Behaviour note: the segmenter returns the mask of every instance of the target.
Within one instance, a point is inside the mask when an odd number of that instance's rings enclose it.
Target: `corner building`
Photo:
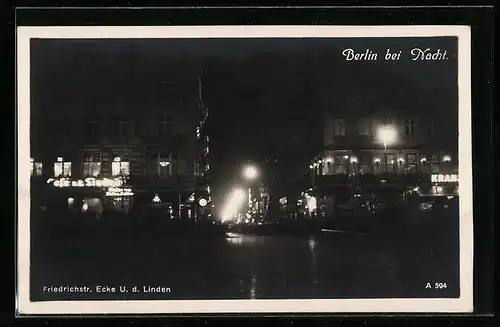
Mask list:
[[[365,189],[376,190],[380,188],[398,190],[403,194],[412,194],[438,196],[458,196],[458,108],[440,108],[431,113],[432,106],[419,108],[420,103],[406,104],[404,102],[392,103],[389,94],[385,100],[380,97],[373,101],[353,97],[349,103],[329,103],[321,113],[323,139],[316,147],[316,154],[302,163],[302,167],[290,181],[289,188],[294,194],[282,199],[282,203],[287,203],[295,208],[287,211],[324,216],[331,214],[337,205],[346,202],[352,195]]]
[[[74,202],[77,211],[88,198],[100,199],[106,209],[141,214],[156,212],[172,219],[188,219],[196,221],[209,217],[208,209],[211,201],[208,176],[210,167],[208,162],[209,140],[206,128],[209,112],[197,94],[186,100],[169,99],[160,106],[154,106],[144,99],[135,103],[95,103],[91,105],[70,107],[66,110],[39,107],[32,108],[31,121],[32,207],[62,207]]]

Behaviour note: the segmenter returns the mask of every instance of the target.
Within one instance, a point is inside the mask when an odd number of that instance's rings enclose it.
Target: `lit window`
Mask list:
[[[396,168],[396,156],[392,154],[387,154],[386,153],[385,158],[384,172],[394,172]]]
[[[86,156],[83,165],[83,176],[86,177],[91,176],[96,177],[100,174],[101,166],[101,161],[97,160],[96,156],[88,155],[90,156]]]
[[[200,127],[197,127],[196,130],[196,136],[198,139],[202,136],[201,135]]]
[[[171,168],[172,170],[171,164],[170,155],[162,154],[158,154],[157,157],[157,172],[158,176],[163,177],[172,175],[171,174]]]
[[[206,153],[204,154],[208,154],[209,152],[209,147],[206,147],[204,152]]]
[[[128,161],[124,160],[122,161],[120,157],[116,157],[113,159],[112,166],[112,174],[113,176],[117,176],[121,175],[126,176],[130,175],[130,166]]]
[[[29,160],[31,161],[30,170],[30,174],[33,175],[41,176],[43,172],[42,170],[43,167],[41,162],[34,162],[34,160],[33,159]]]
[[[345,154],[336,153],[333,158],[333,162],[332,171],[333,174],[345,174],[347,171],[347,161],[346,157],[348,158],[350,157]]]
[[[194,175],[196,176],[200,176],[202,175],[200,171],[200,165],[198,163],[194,163]]]
[[[54,163],[54,175],[55,177],[64,176],[71,176],[71,162],[64,162],[63,158],[62,157],[58,157],[56,163]]]
[[[407,157],[407,167],[406,167],[408,172],[412,172],[416,171],[417,165],[417,155],[415,154],[408,154]]]

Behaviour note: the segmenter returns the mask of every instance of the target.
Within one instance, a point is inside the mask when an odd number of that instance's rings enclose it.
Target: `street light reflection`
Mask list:
[[[229,244],[233,245],[254,244],[258,243],[258,239],[256,236],[241,234],[229,232],[227,233],[226,234],[226,240]],[[261,239],[259,243],[263,243]]]

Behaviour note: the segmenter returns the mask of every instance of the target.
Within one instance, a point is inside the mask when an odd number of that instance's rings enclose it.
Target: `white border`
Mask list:
[[[471,83],[470,26],[429,26],[230,26],[158,27],[135,26],[123,27],[17,27],[18,137],[18,277],[17,309],[20,314],[131,314],[202,313],[373,313],[379,312],[405,313],[456,313],[473,312],[473,234],[472,209]],[[30,38],[70,39],[85,38],[230,38],[270,38],[287,37],[291,38],[324,37],[429,37],[434,36],[458,36],[459,135],[460,239],[460,282],[461,294],[459,299],[366,299],[304,300],[190,300],[155,301],[75,301],[31,302],[29,297],[30,233],[30,142]]]

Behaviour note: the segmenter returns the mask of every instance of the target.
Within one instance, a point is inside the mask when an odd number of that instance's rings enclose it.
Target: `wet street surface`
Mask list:
[[[33,301],[53,300],[120,299],[239,299],[371,298],[459,297],[458,258],[458,237],[450,229],[416,235],[381,235],[327,231],[309,236],[262,236],[231,233],[207,236],[196,234],[178,236],[164,235],[157,228],[154,234],[142,235],[133,230],[117,229],[113,232],[90,228],[63,232],[47,227],[38,229],[37,235],[32,237],[31,294]],[[91,292],[68,292],[58,293],[43,291],[43,286],[88,286]],[[114,293],[97,292],[96,286],[117,287]],[[142,291],[149,286],[165,288],[163,292],[154,293]],[[435,283],[447,284],[445,288],[435,289]],[[127,290],[120,293],[119,286],[126,286]],[[136,285],[138,292],[131,291]],[[431,282],[432,288],[425,288]]]

